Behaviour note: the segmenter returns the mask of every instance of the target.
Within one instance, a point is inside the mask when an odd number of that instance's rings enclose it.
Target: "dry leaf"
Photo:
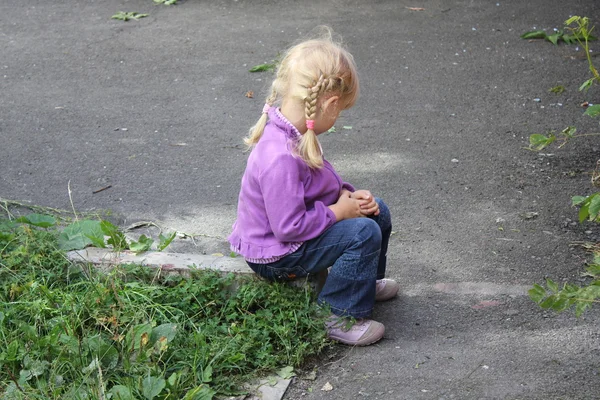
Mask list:
[[[410,10],[411,11],[424,11],[425,9],[426,8],[416,7],[404,7]]]
[[[246,92],[245,96],[248,98],[252,98],[254,97],[254,93],[253,91],[250,91]]]

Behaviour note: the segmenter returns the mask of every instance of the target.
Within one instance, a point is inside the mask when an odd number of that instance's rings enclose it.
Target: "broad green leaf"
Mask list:
[[[72,250],[77,250],[82,249],[94,243],[90,238],[91,237],[98,238],[103,237],[103,233],[101,229],[99,221],[85,220],[81,221],[77,221],[66,227],[60,234],[58,239],[60,248],[67,251]]]
[[[17,221],[22,223],[26,223],[35,226],[44,228],[48,228],[56,225],[56,220],[53,216],[38,214],[29,214],[29,215],[18,218]]]
[[[541,302],[546,295],[546,290],[540,285],[539,284],[535,284],[532,289],[531,288],[528,292],[529,296],[534,302],[539,303]]]
[[[561,34],[559,33],[554,33],[556,34],[548,35],[547,34],[546,39],[555,45],[559,44],[558,43],[558,41],[561,36]]]
[[[15,361],[18,359],[19,343],[17,340],[13,340],[8,346],[6,350],[6,361]]]
[[[203,369],[202,378],[202,382],[204,383],[208,383],[212,381],[212,377],[213,371],[212,366],[208,365]]]
[[[63,344],[66,348],[68,352],[74,355],[79,354],[80,348],[80,344],[78,339],[72,336],[65,334],[61,334],[59,337],[59,342]]]
[[[99,236],[94,236],[87,234],[86,233],[85,237],[88,238],[93,246],[101,248],[106,248],[106,245],[104,235],[102,234]]]
[[[107,241],[108,244],[113,246],[114,250],[118,251],[123,250],[127,248],[127,242],[125,237],[123,233],[114,225],[108,221],[103,220],[100,224],[101,229],[104,234],[105,235],[110,237]]]
[[[161,234],[159,236],[159,243],[157,247],[157,251],[162,251],[167,247],[171,244],[170,243],[174,240],[176,236],[176,232],[173,232],[173,233],[167,236],[165,236]]]
[[[152,330],[152,325],[148,323],[135,326],[127,333],[126,338],[127,348],[134,350],[137,350],[147,345],[149,341]]]
[[[153,243],[153,239],[149,238],[145,235],[141,235],[138,241],[131,241],[129,245],[130,250],[137,253],[148,251],[151,247]]]
[[[179,375],[175,372],[171,374],[167,381],[168,385],[173,388],[174,387],[175,387],[178,381]]]
[[[593,220],[597,218],[600,211],[600,193],[595,193],[597,194],[592,195],[591,201],[589,207],[589,216],[590,220]]]
[[[600,115],[600,104],[594,104],[596,105],[589,106],[584,113],[584,115],[587,115],[593,117]]]
[[[142,394],[146,399],[151,400],[158,396],[165,387],[166,383],[165,379],[158,377],[148,376],[142,380]]]
[[[560,297],[552,306],[552,309],[557,312],[561,312],[568,308],[572,303],[573,302],[569,299]]]
[[[572,206],[576,206],[579,205],[587,199],[587,197],[585,196],[573,196],[572,199]]]
[[[520,36],[523,39],[545,39],[547,36],[546,32],[542,30],[536,30],[534,31],[530,31],[525,33]]]
[[[547,309],[552,307],[556,300],[556,296],[554,295],[550,295],[543,301],[539,304],[541,308]]]
[[[276,68],[276,64],[274,63],[267,63],[263,64],[260,64],[253,67],[248,71],[250,72],[261,72],[272,71]]]
[[[580,86],[579,91],[587,91],[592,85],[594,81],[594,78],[592,78],[587,80]]]
[[[551,291],[555,293],[559,291],[558,285],[553,281],[549,279],[547,279],[546,282],[547,286]]]
[[[530,148],[539,151],[543,149],[550,144],[555,141],[556,137],[552,134],[548,136],[547,136],[540,134],[534,134],[530,135]]]
[[[182,400],[212,400],[216,392],[206,385],[201,385],[188,391]]]
[[[171,323],[167,323],[154,327],[151,332],[150,339],[151,344],[153,344],[162,337],[164,337],[170,342],[173,340],[177,333],[177,324]]]
[[[123,385],[114,385],[108,393],[112,394],[114,400],[135,400],[135,398],[128,387]]]
[[[581,223],[586,220],[589,216],[589,203],[583,203],[580,208],[578,218],[579,216],[579,222]]]

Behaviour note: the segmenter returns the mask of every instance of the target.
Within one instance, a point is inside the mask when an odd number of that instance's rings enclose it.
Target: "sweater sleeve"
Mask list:
[[[336,222],[335,214],[321,201],[316,201],[313,208],[307,209],[304,199],[305,197],[303,177],[306,175],[308,167],[302,164],[301,161],[288,154],[282,154],[275,157],[269,165],[259,174],[259,182],[263,196],[267,217],[271,228],[276,238],[282,242],[297,242],[309,240],[318,236]]]
[[[354,186],[347,182],[343,182],[342,187],[342,189],[348,190],[348,191],[352,192],[352,193],[356,191],[356,188],[355,190]]]

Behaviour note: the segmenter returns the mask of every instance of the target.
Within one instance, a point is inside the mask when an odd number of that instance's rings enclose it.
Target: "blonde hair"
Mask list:
[[[325,94],[334,94],[339,96],[344,103],[345,109],[352,107],[359,95],[359,83],[357,69],[352,55],[342,47],[341,42],[334,40],[331,29],[321,26],[319,37],[301,42],[290,48],[284,55],[277,69],[276,75],[271,87],[271,91],[266,99],[266,103],[272,106],[286,97],[304,103],[306,120],[315,120],[318,99]],[[321,168],[324,164],[317,136],[313,129],[308,129],[298,142],[294,152],[312,168]],[[249,147],[254,146],[261,139],[267,120],[267,116],[264,112],[257,123],[250,129],[249,134],[244,140]]]

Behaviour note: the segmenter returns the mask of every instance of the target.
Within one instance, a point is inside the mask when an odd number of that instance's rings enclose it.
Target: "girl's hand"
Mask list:
[[[363,211],[359,200],[352,197],[352,193],[346,190],[343,190],[337,202],[329,207],[334,213],[338,222],[345,219],[357,218],[366,216]]]
[[[376,216],[379,215],[379,207],[372,194],[367,190],[358,190],[351,194],[351,197],[359,201],[360,205],[361,212],[364,216],[368,216],[372,215]]]

